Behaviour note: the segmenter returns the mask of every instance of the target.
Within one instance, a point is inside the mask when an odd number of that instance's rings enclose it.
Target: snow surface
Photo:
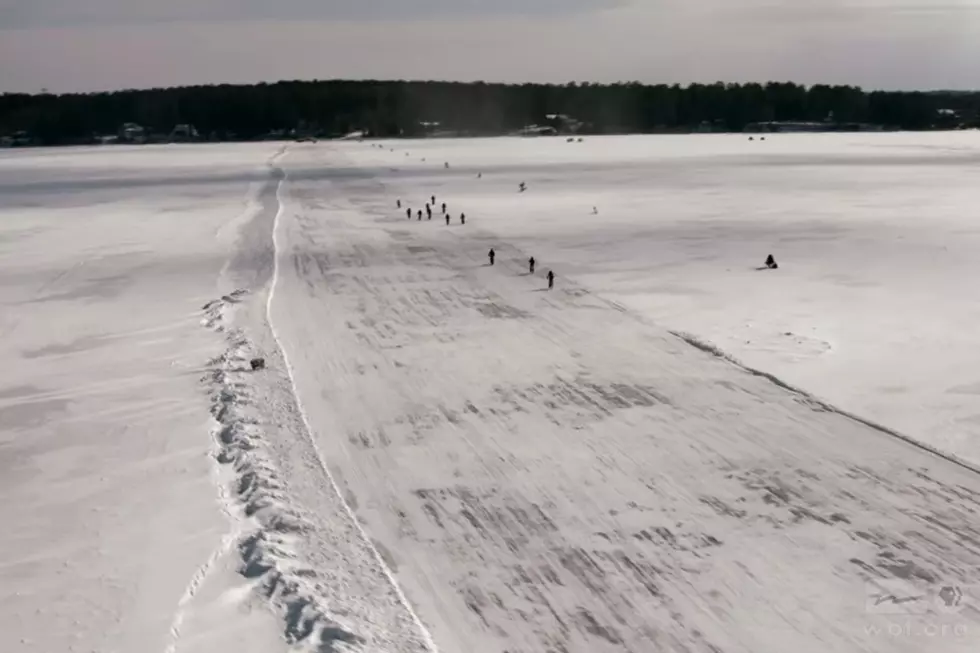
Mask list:
[[[208,360],[224,350],[221,339],[201,325],[203,304],[219,294],[218,279],[236,239],[237,224],[257,210],[258,194],[268,174],[263,163],[280,145],[243,148],[178,148],[45,150],[3,153],[0,157],[0,354],[5,372],[0,383],[0,513],[0,652],[221,650],[208,644],[218,640],[228,650],[247,650],[232,644],[240,637],[279,644],[281,628],[262,610],[246,620],[235,620],[242,604],[203,582],[208,578],[228,579],[225,590],[244,585],[232,545],[233,520],[222,513],[207,398],[200,381]],[[222,618],[206,624],[196,620],[190,610]]]
[[[789,651],[975,651],[980,643],[980,551],[978,449],[977,301],[969,289],[980,232],[971,219],[980,137],[966,134],[777,135],[751,142],[742,136],[357,142],[48,150],[0,153],[0,355],[9,373],[0,384],[0,497],[0,651],[30,651],[603,651],[775,652]],[[453,218],[405,219],[434,193]],[[757,270],[769,252],[781,263],[777,271]],[[266,358],[266,370],[249,369],[255,356]]]

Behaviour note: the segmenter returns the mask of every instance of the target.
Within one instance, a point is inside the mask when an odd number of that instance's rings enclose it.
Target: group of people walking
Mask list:
[[[428,220],[432,220],[433,208],[436,204],[436,198],[432,195],[430,203],[425,203],[424,212]],[[441,211],[444,216],[446,225],[450,225],[451,219],[451,215],[447,210],[447,206],[444,201],[441,205]],[[410,220],[413,216],[413,211],[409,206],[406,210],[406,217]],[[423,209],[417,209],[417,221],[422,221]],[[460,213],[459,219],[461,224],[465,225],[466,218],[465,213]],[[397,208],[402,208],[402,203],[400,199],[397,202]]]
[[[554,286],[554,279],[555,277],[554,272],[549,270],[548,274],[546,276],[548,283],[548,290],[552,289]],[[536,261],[533,256],[528,259],[529,273],[532,276],[535,272]],[[489,262],[490,266],[494,266],[496,255],[495,251],[492,247],[488,253]]]
[[[417,221],[421,221],[424,213],[429,221],[432,219],[433,209],[436,205],[436,197],[434,194],[425,205],[424,209],[418,209],[415,214]],[[444,215],[446,226],[450,225],[451,219],[451,215],[447,210],[447,204],[443,201],[440,206],[442,214]],[[548,287],[549,290],[554,287],[554,280],[555,276],[553,271],[549,271],[547,275]],[[533,275],[535,271],[536,262],[533,256],[528,260],[529,270],[529,274]],[[488,254],[490,266],[495,265],[496,252],[491,248]],[[407,219],[411,220],[413,216],[413,211],[411,207],[405,207]],[[459,217],[461,225],[465,225],[466,221],[465,213],[461,212]],[[398,199],[396,203],[397,208],[403,208],[401,199]],[[522,191],[526,188],[522,182]]]

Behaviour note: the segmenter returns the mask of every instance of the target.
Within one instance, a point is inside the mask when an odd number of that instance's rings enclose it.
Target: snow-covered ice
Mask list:
[[[980,231],[971,218],[980,139],[966,134],[777,135],[761,141],[734,136],[458,140],[56,150],[0,154],[0,359],[8,371],[0,385],[0,518],[0,651],[277,651],[685,651],[694,652],[975,651],[980,643],[980,512],[978,349],[973,329],[980,307],[968,284],[979,266]],[[435,194],[452,216],[407,220]],[[266,357],[267,370],[250,371],[253,356]],[[770,252],[780,269],[758,270]]]
[[[258,641],[280,642],[278,625],[262,611],[244,623],[232,618],[248,606],[220,610],[227,596],[205,581],[228,580],[224,591],[243,584],[227,537],[236,521],[219,504],[208,401],[200,381],[209,359],[223,352],[222,340],[202,325],[202,305],[219,294],[219,277],[236,239],[236,226],[253,211],[268,174],[264,164],[280,145],[242,148],[180,148],[43,150],[0,154],[0,358],[4,371],[0,391],[0,652],[115,651],[189,650],[197,637],[204,652],[214,640],[229,643],[244,634]],[[201,625],[188,611],[225,615],[225,620]],[[237,629],[215,640],[227,622]]]

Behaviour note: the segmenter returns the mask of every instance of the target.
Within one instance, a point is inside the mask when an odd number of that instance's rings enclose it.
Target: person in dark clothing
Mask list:
[[[548,282],[548,286],[549,290],[553,288],[554,282],[554,275],[553,271],[549,271],[547,276]]]
[[[519,186],[519,191],[522,192],[526,191],[526,184],[523,182],[521,182]]]
[[[418,221],[421,221],[422,217],[422,211],[421,208],[418,212],[417,217]]]
[[[530,274],[534,274],[535,268],[535,264],[536,262],[533,256],[529,259],[529,272]]]
[[[410,219],[411,219],[412,215],[411,207],[406,209],[407,218]]]
[[[465,225],[466,218],[465,213],[461,213],[460,219],[462,225]]]
[[[778,265],[775,260],[773,256],[769,254],[765,262],[766,267],[770,269],[778,269]]]
[[[450,215],[448,214],[446,214],[445,219],[445,220],[447,227],[450,223]]]
[[[431,198],[431,204],[434,205],[435,205],[436,201],[436,196],[433,195]]]
[[[494,265],[495,255],[495,251],[491,248],[489,251],[488,255],[491,267],[492,266]]]
[[[402,205],[400,199],[398,199],[397,202],[397,208],[399,208],[400,209]]]
[[[447,208],[446,203],[442,203],[441,207],[442,209],[442,213],[445,214]]]
[[[425,206],[425,210],[427,215],[430,220],[431,218],[432,210],[431,205],[427,204]]]

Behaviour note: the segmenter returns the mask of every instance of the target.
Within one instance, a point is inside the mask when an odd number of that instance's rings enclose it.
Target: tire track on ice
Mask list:
[[[282,150],[268,162],[270,176],[261,210],[243,223],[232,259],[222,272],[221,286],[241,288],[205,305],[202,325],[225,337],[226,351],[209,362],[204,380],[210,396],[215,450],[215,473],[220,501],[233,526],[204,563],[197,569],[179,602],[166,653],[176,653],[193,600],[224,557],[236,550],[241,558],[240,574],[283,621],[285,639],[302,650],[327,653],[355,645],[366,652],[413,651],[437,652],[435,642],[405,596],[392,571],[360,523],[329,470],[302,409],[290,368],[271,318],[273,295],[279,278],[277,232],[284,207],[282,195],[285,172],[275,164],[286,151]],[[266,372],[256,376],[248,362],[257,355],[266,357]]]
[[[287,353],[275,325],[273,318],[272,306],[279,280],[279,255],[278,232],[285,206],[282,197],[282,190],[288,176],[283,168],[278,168],[280,174],[276,197],[278,207],[273,226],[272,240],[274,261],[273,266],[273,276],[266,304],[266,319],[277,347],[284,363],[292,394],[299,411],[306,437],[316,456],[318,465],[341,504],[348,518],[354,525],[359,536],[372,555],[377,566],[383,573],[402,606],[411,618],[428,651],[438,653],[438,648],[430,632],[412,606],[390,567],[361,524],[329,469],[318,446],[297,389],[294,372]]]

